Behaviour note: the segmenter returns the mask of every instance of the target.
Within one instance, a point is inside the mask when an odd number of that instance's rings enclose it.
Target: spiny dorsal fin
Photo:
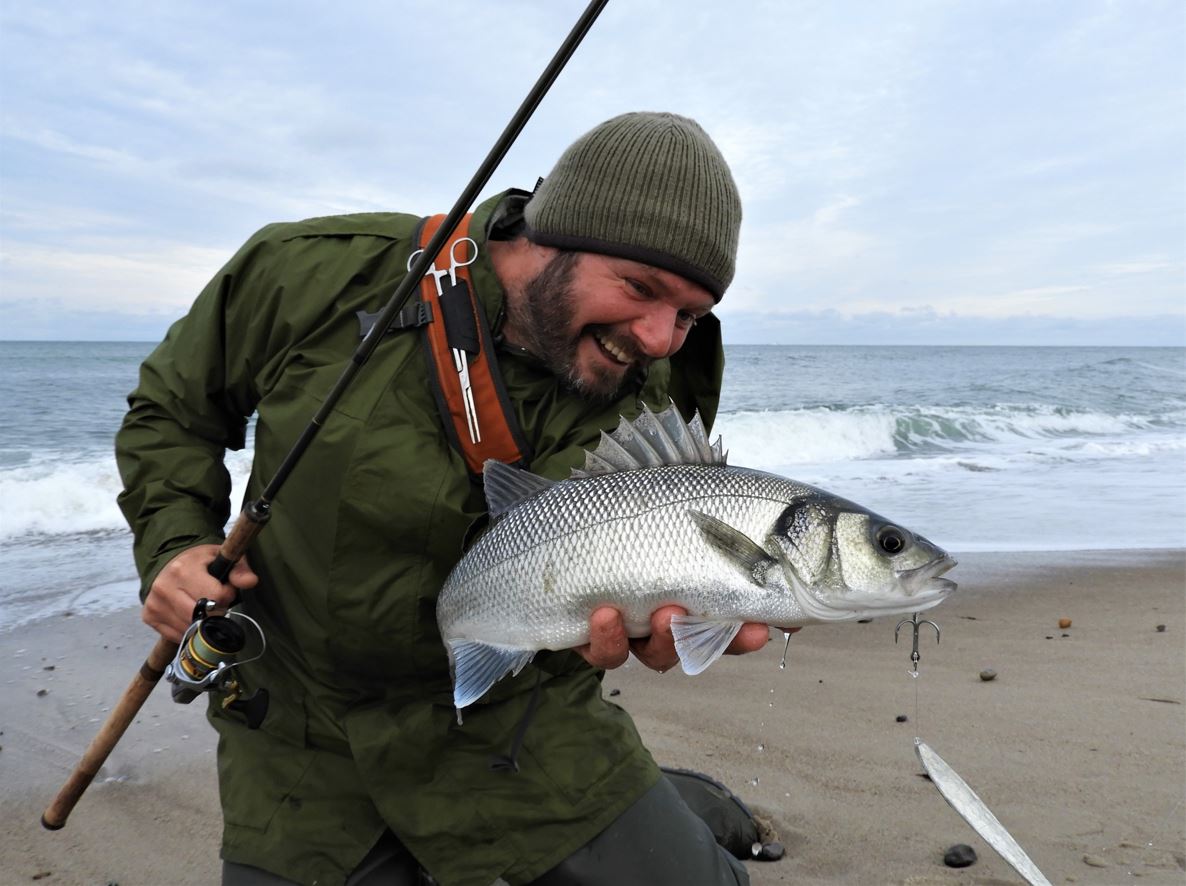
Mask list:
[[[492,518],[497,518],[511,508],[549,488],[556,482],[530,472],[490,459],[485,462],[483,468],[483,478],[489,513]]]
[[[661,413],[654,413],[644,406],[644,412],[633,422],[623,417],[618,427],[611,435],[603,432],[597,449],[587,453],[584,468],[572,470],[572,478],[579,478],[664,465],[700,464],[723,465],[727,462],[719,439],[710,445],[702,420],[697,412],[690,423],[685,421],[673,403]]]

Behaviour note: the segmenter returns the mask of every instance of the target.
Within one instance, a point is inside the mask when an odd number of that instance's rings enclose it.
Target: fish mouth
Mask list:
[[[896,571],[895,575],[909,595],[922,593],[946,596],[957,589],[957,583],[952,580],[938,577],[957,565],[958,561],[946,554],[928,563],[911,570]]]

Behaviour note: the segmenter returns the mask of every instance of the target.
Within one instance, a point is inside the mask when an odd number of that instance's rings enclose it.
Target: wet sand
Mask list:
[[[675,671],[658,676],[634,664],[606,676],[605,690],[632,713],[658,761],[698,770],[723,781],[772,823],[788,853],[781,862],[748,864],[754,883],[985,884],[1022,882],[919,775],[913,739],[920,736],[966,780],[1054,884],[1185,883],[1186,858],[1186,551],[1133,552],[966,554],[954,573],[960,592],[929,615],[942,627],[942,641],[923,633],[918,679],[909,676],[909,635],[893,644],[894,620],[806,628],[792,639],[786,670],[779,670],[780,638],[756,655],[722,661],[694,679]],[[216,884],[219,831],[213,732],[205,724],[201,704],[174,706],[163,687],[155,692],[61,832],[45,832],[38,819],[153,643],[153,636],[132,609],[108,616],[59,618],[0,633],[0,786],[5,824],[0,839],[0,884]],[[980,860],[962,871],[943,867],[942,852],[955,842],[972,845]],[[989,683],[978,676],[987,667],[999,675]]]

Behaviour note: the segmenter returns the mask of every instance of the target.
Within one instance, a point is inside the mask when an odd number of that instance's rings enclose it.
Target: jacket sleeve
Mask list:
[[[206,286],[186,316],[172,325],[164,340],[141,365],[138,387],[128,396],[129,410],[116,437],[116,458],[124,489],[117,501],[134,534],[134,556],[141,579],[141,601],[162,567],[180,550],[199,544],[221,542],[230,511],[230,478],[223,461],[226,449],[243,449],[247,422],[258,399],[252,372],[278,345],[272,325],[257,320],[282,286],[269,282],[275,249],[272,226],[257,233]]]

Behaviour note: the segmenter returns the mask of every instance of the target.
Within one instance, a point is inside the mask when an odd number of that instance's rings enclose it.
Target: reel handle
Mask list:
[[[41,817],[41,823],[46,829],[57,830],[63,828],[70,813],[132,721],[178,651],[178,645],[161,637],[157,642],[133,679],[89,746],[78,764]]]

